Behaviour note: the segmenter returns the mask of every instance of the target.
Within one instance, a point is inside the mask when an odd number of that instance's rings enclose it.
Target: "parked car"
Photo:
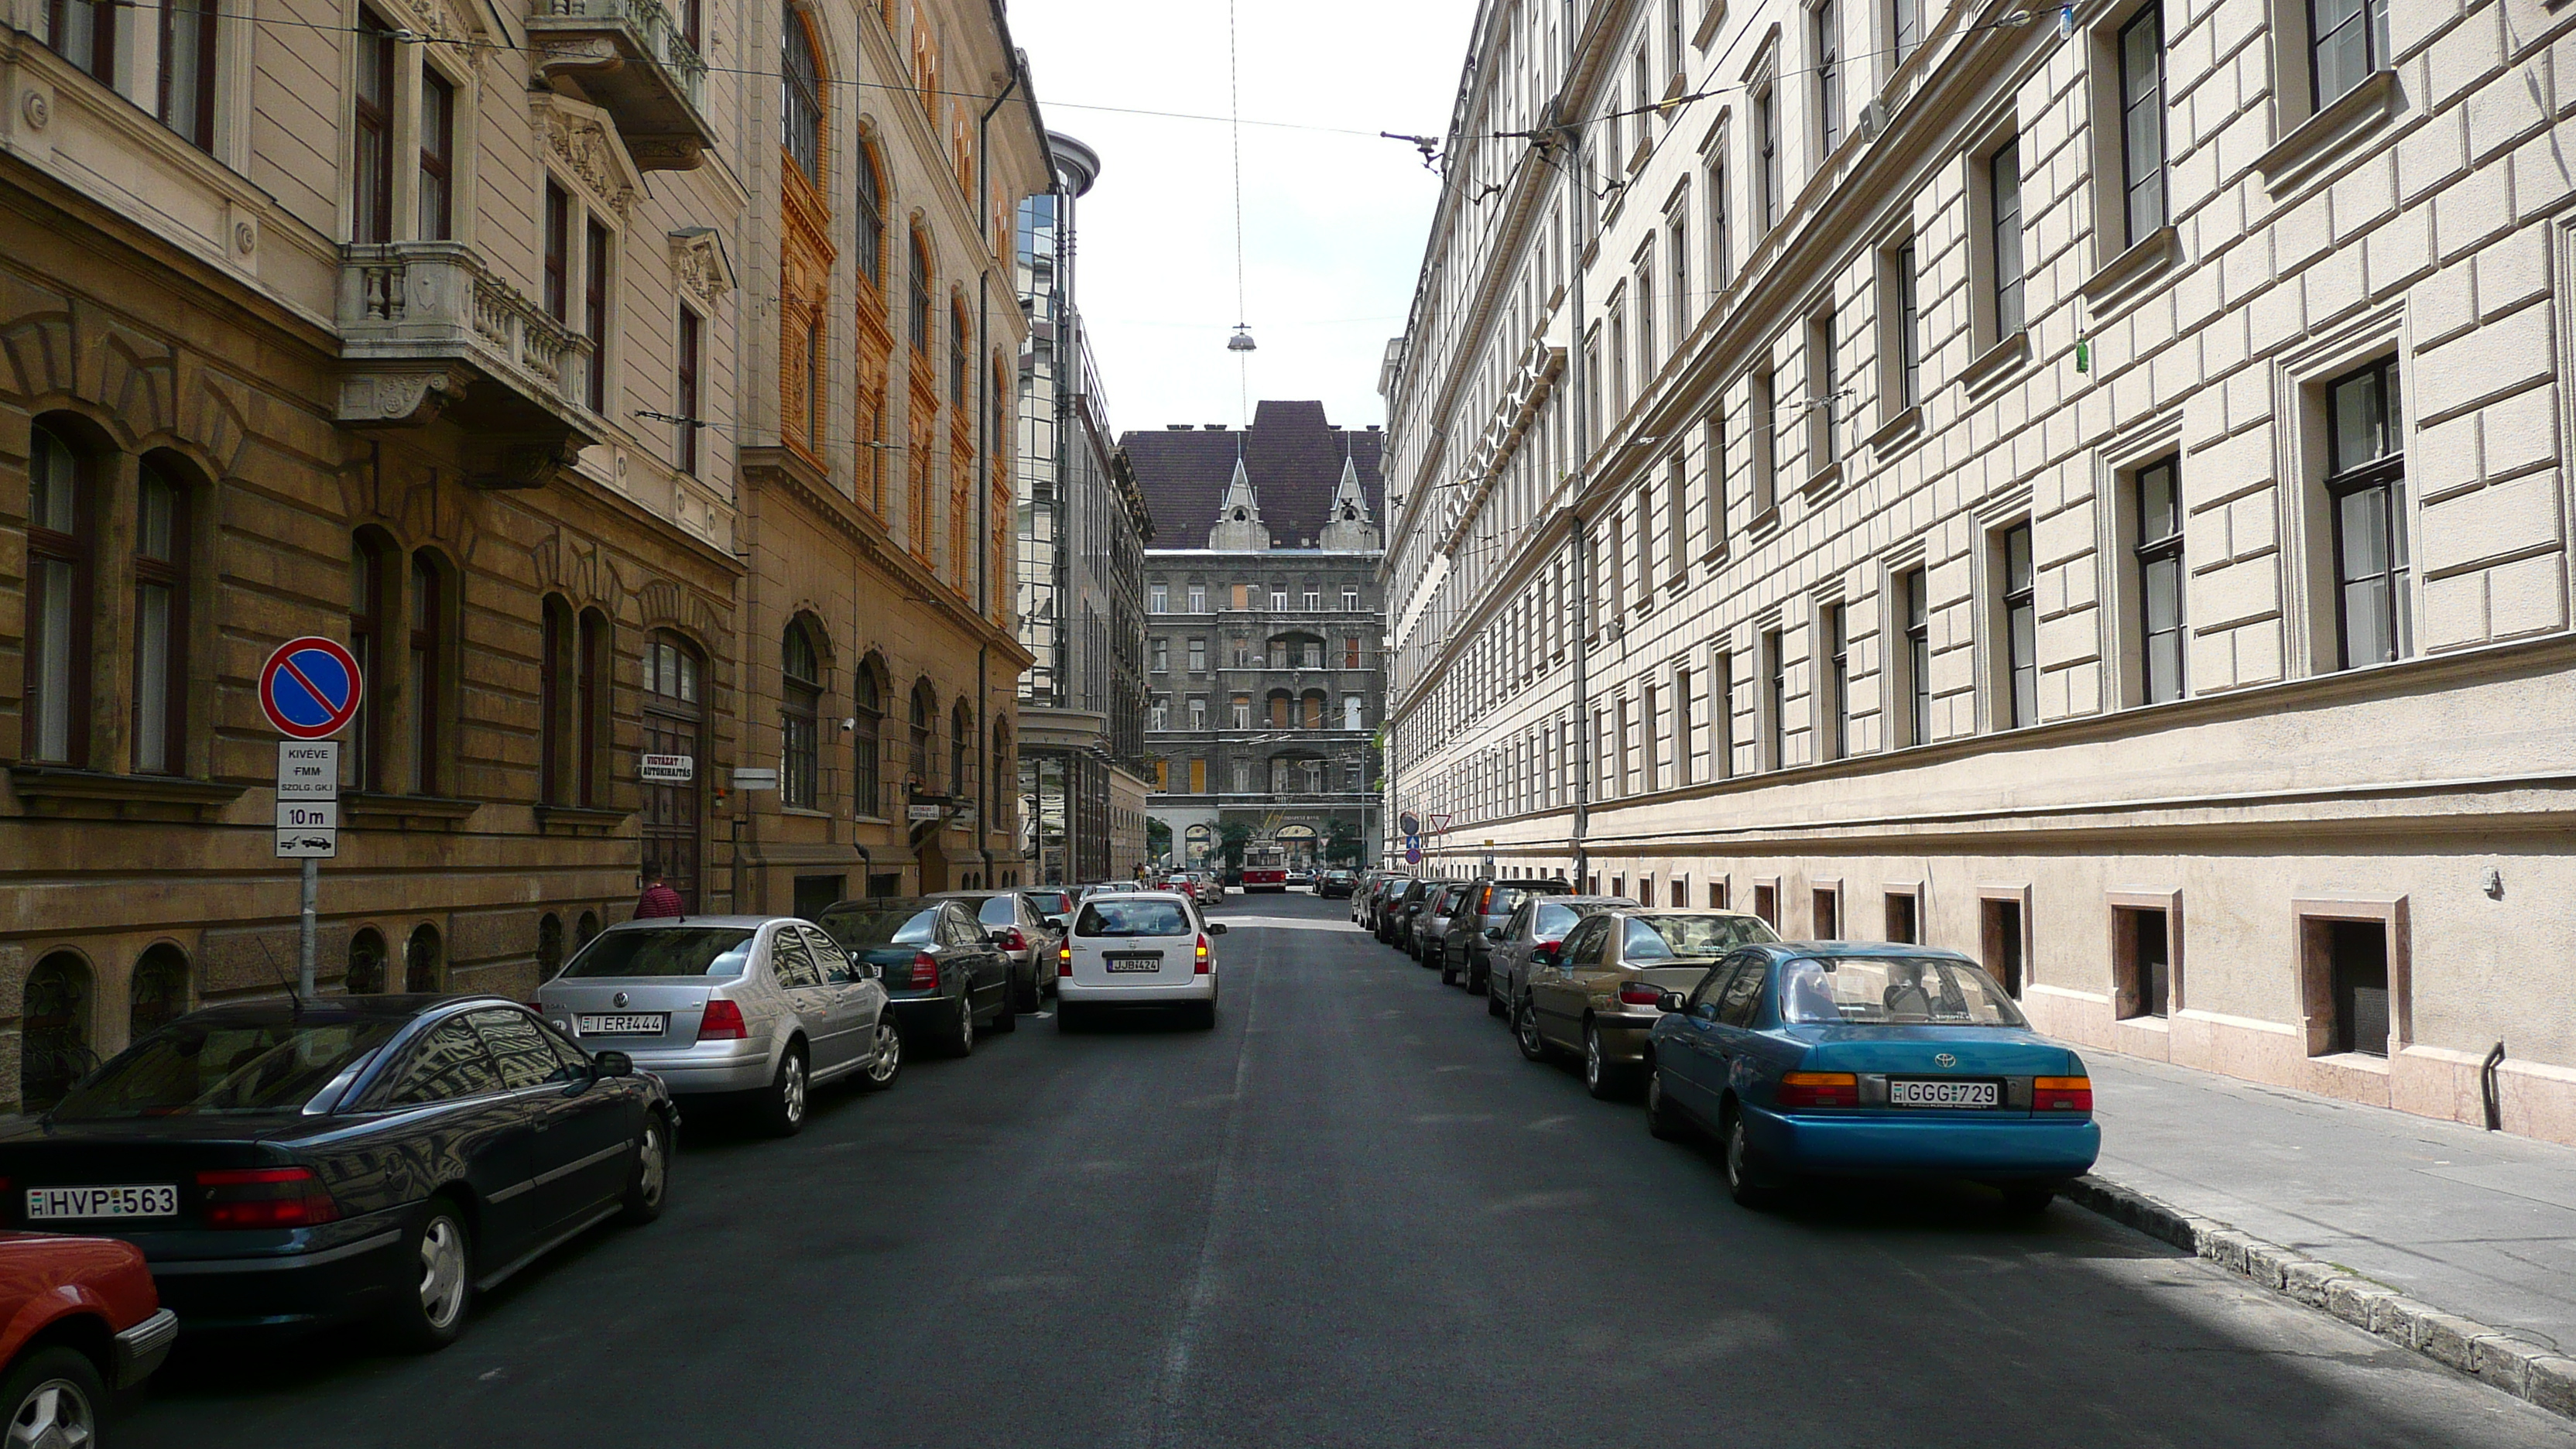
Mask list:
[[[1598,1099],[1626,1097],[1646,1057],[1647,1038],[1661,1015],[1661,992],[1694,986],[1716,962],[1738,947],[1779,939],[1756,915],[1728,912],[1618,908],[1588,917],[1567,933],[1555,960],[1530,969],[1514,1020],[1515,1035],[1525,1058],[1544,1061],[1560,1050],[1579,1050],[1587,1089]]]
[[[1288,888],[1311,888],[1315,881],[1315,873],[1310,869],[1302,867],[1290,868],[1286,873],[1284,883]]]
[[[487,997],[392,995],[259,1000],[211,1007],[179,1018],[126,1049],[74,1087],[53,1109],[0,1135],[0,1172],[12,1189],[0,1207],[6,1227],[78,1230],[122,1239],[142,1250],[163,1301],[191,1330],[322,1325],[382,1316],[399,1339],[423,1351],[445,1346],[464,1330],[473,1296],[608,1217],[651,1222],[665,1203],[678,1114],[663,1083],[617,1051],[590,1052],[518,1003]]]
[[[1062,887],[1030,887],[1023,892],[1051,928],[1060,935],[1068,926],[1074,903],[1074,896]]]
[[[1488,877],[1475,879],[1457,905],[1453,920],[1445,934],[1441,968],[1443,984],[1462,985],[1471,995],[1486,993],[1490,974],[1490,947],[1522,901],[1534,895],[1570,893],[1571,885],[1562,879],[1501,881]]]
[[[1381,904],[1377,912],[1376,935],[1383,943],[1409,950],[1409,928],[1412,917],[1440,886],[1440,882],[1424,879],[1404,879]]]
[[[0,1414],[11,1446],[98,1446],[116,1394],[137,1386],[159,1367],[177,1336],[177,1316],[161,1304],[141,1250],[117,1238],[46,1233],[0,1232],[0,1366]]]
[[[1007,959],[1014,1010],[1034,1013],[1042,1008],[1044,998],[1054,992],[1061,929],[1051,926],[1042,912],[1019,891],[1006,889],[938,893],[928,899],[952,899],[965,903]]]
[[[884,898],[838,903],[821,912],[820,926],[855,958],[877,969],[884,982],[892,1012],[903,1040],[937,1044],[948,1056],[970,1055],[980,1027],[998,1034],[1016,1030],[1017,1019],[1005,949],[958,899]]]
[[[1488,942],[1487,1014],[1514,1020],[1533,965],[1551,964],[1565,936],[1580,920],[1609,909],[1642,908],[1639,901],[1621,896],[1565,895],[1533,897],[1524,901],[1502,927],[1502,936]]]
[[[743,915],[629,920],[604,931],[538,991],[535,1007],[547,1020],[591,1049],[614,1048],[682,1096],[731,1095],[749,1100],[767,1131],[788,1136],[801,1129],[814,1086],[854,1075],[870,1090],[890,1086],[900,1071],[903,1045],[886,1018],[887,988],[813,924],[790,918]]]
[[[1410,878],[1399,873],[1387,873],[1377,878],[1366,891],[1355,897],[1354,914],[1358,923],[1382,941],[1386,940],[1381,923],[1410,882]]]
[[[1195,902],[1180,892],[1153,892],[1085,900],[1060,951],[1058,1028],[1067,1032],[1090,1022],[1098,1012],[1133,1007],[1183,1007],[1193,1024],[1203,1029],[1214,1027],[1220,990],[1214,941],[1228,932],[1225,924],[1204,921]]]
[[[1465,882],[1442,882],[1414,914],[1408,926],[1408,950],[1420,965],[1433,968],[1439,967],[1448,925],[1467,889]]]
[[[1331,869],[1323,872],[1314,879],[1313,892],[1319,898],[1348,898],[1355,892],[1356,880],[1353,872],[1342,869]]]
[[[1208,870],[1193,871],[1193,878],[1196,890],[1196,897],[1202,904],[1221,904],[1225,898],[1225,886],[1217,872]]]
[[[1981,1180],[2001,1189],[2012,1211],[2040,1212],[2060,1184],[2089,1170],[2100,1149],[2087,1067],[2075,1052],[2033,1031],[2012,999],[1969,958],[1954,952],[1901,943],[1799,942],[1755,945],[1733,952],[1686,992],[1666,992],[1653,1036],[1646,1111],[1650,1130],[1667,1139],[1705,1128],[1721,1142],[1727,1186],[1739,1202],[1758,1207],[1795,1178],[1915,1176]]]

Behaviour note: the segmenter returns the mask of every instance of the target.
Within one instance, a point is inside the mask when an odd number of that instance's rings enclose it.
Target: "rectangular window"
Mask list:
[[[422,79],[419,170],[419,236],[427,240],[450,240],[452,233],[452,171],[454,140],[455,88],[433,70],[425,70]]]
[[[1724,164],[1712,165],[1709,173],[1707,210],[1710,275],[1713,293],[1724,288],[1731,277],[1731,256],[1729,248],[1728,174]]]
[[[2030,525],[2022,524],[2003,531],[1997,539],[2002,571],[2001,616],[2006,686],[2006,726],[2018,729],[2038,721],[2036,642],[2035,582]]]
[[[1763,632],[1760,639],[1760,661],[1763,677],[1763,718],[1758,722],[1762,731],[1764,768],[1776,770],[1785,767],[1786,665],[1781,630],[1774,629]]]
[[[544,190],[543,243],[543,303],[548,315],[558,322],[567,322],[569,309],[570,229],[570,198],[560,187],[549,181]]]
[[[1188,666],[1191,674],[1204,674],[1207,669],[1207,641],[1201,637],[1188,640],[1187,649]]]
[[[1359,591],[1355,589],[1343,589],[1341,596],[1342,601],[1341,607],[1344,612],[1356,612],[1360,607],[1360,598]]]
[[[2120,92],[2126,243],[2134,246],[2163,226],[2166,220],[2165,168],[2166,148],[2163,83],[2163,42],[2160,4],[2150,3],[2119,30],[2117,39]]]
[[[1668,216],[1672,326],[1673,342],[1679,347],[1689,336],[1691,320],[1695,312],[1690,294],[1691,270],[1686,208],[1677,208]]]
[[[1190,793],[1203,795],[1207,793],[1207,761],[1203,758],[1192,758],[1189,763],[1188,781]]]
[[[1150,673],[1167,673],[1169,669],[1169,643],[1167,639],[1157,638],[1150,641]]]
[[[2327,389],[2329,420],[2327,491],[2330,505],[2341,667],[2347,669],[2409,657],[2412,653],[2410,571],[2398,377],[2394,359],[2372,364],[2332,382]]]
[[[1638,489],[1634,500],[1635,510],[1637,606],[1640,610],[1650,607],[1653,599],[1655,554],[1654,534],[1655,516],[1651,481]]]
[[[1901,943],[1915,943],[1918,935],[1918,899],[1912,892],[1890,892],[1884,895],[1884,916],[1885,940]]]
[[[1776,504],[1776,470],[1778,419],[1775,403],[1775,377],[1768,367],[1751,374],[1748,409],[1751,417],[1752,463],[1752,489],[1751,510],[1756,520],[1771,512]]]
[[[438,752],[445,746],[444,731],[440,728],[442,635],[446,613],[442,575],[426,555],[415,555],[410,576],[411,589],[407,670],[409,739],[408,788],[412,794],[433,794],[440,780]]]
[[[1230,714],[1233,728],[1240,730],[1251,728],[1252,722],[1251,704],[1248,696],[1235,696],[1231,702]]]
[[[1891,0],[1891,29],[1894,46],[1894,64],[1900,67],[1920,44],[1922,36],[1921,0]]]
[[[1688,570],[1688,510],[1686,461],[1683,451],[1677,446],[1666,467],[1665,527],[1668,585],[1677,588],[1686,582]]]
[[[91,661],[88,646],[91,529],[88,481],[82,464],[60,439],[40,425],[32,430],[26,617],[28,634],[23,667],[25,749],[29,760],[76,765],[85,751]]]
[[[1697,745],[1695,722],[1697,703],[1693,692],[1695,680],[1692,670],[1682,669],[1675,672],[1672,688],[1673,744],[1673,775],[1675,785],[1689,785],[1695,777],[1695,752]]]
[[[611,262],[611,232],[593,220],[587,224],[584,275],[584,331],[591,343],[588,386],[588,404],[594,413],[606,412],[609,273]]]
[[[1728,439],[1723,401],[1711,410],[1706,422],[1705,454],[1703,462],[1705,497],[1706,552],[1713,554],[1723,549],[1727,542],[1726,494],[1728,482]]]
[[[2186,691],[2183,507],[2180,500],[2176,459],[2168,458],[2139,471],[2134,484],[2137,508],[2137,542],[2134,550],[2143,703],[2155,703],[2181,699]]]
[[[1753,102],[1753,127],[1758,191],[1758,218],[1765,233],[1778,225],[1781,218],[1784,194],[1779,149],[1776,88],[1766,83],[1757,93]]]
[[[1206,612],[1206,587],[1202,584],[1189,584],[1186,590],[1186,603],[1188,612],[1195,614]]]
[[[1992,305],[1996,342],[2025,330],[2020,167],[2017,138],[2005,143],[1988,157],[1990,208],[1989,256],[1992,264]]]
[[[49,9],[49,46],[70,63],[107,85],[114,85],[115,25],[117,5],[108,0],[52,0]]]
[[[1840,891],[1838,886],[1815,887],[1812,892],[1812,917],[1816,940],[1838,940],[1840,933],[1839,909]]]
[[[373,11],[361,8],[353,41],[356,86],[353,101],[354,141],[352,207],[352,241],[363,244],[379,244],[391,241],[393,178],[392,109],[394,94],[394,59],[397,46],[388,27]],[[60,0],[67,6],[78,0]]]
[[[214,110],[218,48],[216,0],[168,0],[163,8],[159,111],[164,126],[201,149],[211,151],[214,145]]]
[[[1904,624],[1904,656],[1907,736],[1903,743],[1914,746],[1931,740],[1931,666],[1929,638],[1928,577],[1925,569],[1917,568],[1899,577],[1898,591]]]
[[[381,552],[363,538],[352,540],[348,631],[351,651],[363,679],[377,680],[379,667],[386,662],[384,649],[387,572]],[[362,702],[359,714],[344,735],[349,747],[341,769],[344,784],[361,791],[381,788],[379,738],[385,714],[375,702]]]
[[[2389,66],[2389,0],[2308,0],[2312,110],[2321,110],[2360,84],[2370,73]]]
[[[2021,997],[2026,973],[2023,904],[2018,898],[1988,897],[1980,900],[1981,960],[2008,994],[2017,999]]]
[[[1753,892],[1753,913],[1776,931],[1779,925],[1778,890],[1776,883],[1756,883]]]
[[[1823,0],[1813,9],[1815,69],[1822,155],[1830,155],[1839,144],[1843,133],[1841,73],[1839,63],[1839,8],[1837,0]]]
[[[1322,655],[1323,647],[1320,642],[1308,641],[1301,645],[1299,651],[1299,663],[1301,668],[1314,669],[1322,667],[1323,661]]]
[[[1207,727],[1207,704],[1203,698],[1193,697],[1188,702],[1188,727],[1194,731],[1204,731]]]
[[[2172,980],[2168,914],[2165,910],[2115,908],[2115,966],[2118,990],[2118,1014],[2124,1018],[2146,1017],[2165,1018],[2169,1013]]]
[[[1356,669],[1364,667],[1363,656],[1363,640],[1357,636],[1344,636],[1344,668]]]
[[[147,462],[140,472],[138,529],[135,548],[136,606],[134,657],[134,770],[139,773],[177,773],[181,770],[180,743],[186,685],[185,600],[186,497],[167,477]]]
[[[703,349],[700,317],[684,304],[679,311],[677,369],[675,399],[681,422],[676,425],[677,440],[675,454],[679,471],[694,476],[699,468],[698,422],[701,407],[700,382]]]
[[[2388,1053],[2391,1031],[2388,926],[2379,920],[2333,920],[2325,923],[2328,986],[2333,1007],[2332,1046],[2336,1052],[2353,1052],[2383,1057]]]
[[[1163,614],[1168,612],[1169,600],[1169,585],[1162,583],[1149,584],[1148,595],[1148,612],[1152,614]]]
[[[1839,441],[1835,424],[1840,386],[1835,329],[1835,314],[1829,308],[1816,315],[1809,324],[1807,360],[1810,395],[1807,408],[1813,454],[1808,471],[1811,480],[1839,462]]]
[[[1156,698],[1149,706],[1147,727],[1149,731],[1161,732],[1169,729],[1169,704],[1167,700]]]
[[[1288,593],[1283,589],[1272,589],[1269,594],[1269,606],[1272,611],[1283,612],[1288,608]]]
[[[1922,404],[1917,252],[1911,237],[1883,254],[1881,322],[1886,331],[1882,341],[1882,355],[1886,360],[1886,394],[1893,407],[1887,410],[1890,417]]]
[[[1316,612],[1321,610],[1321,596],[1319,591],[1311,589],[1304,591],[1302,597],[1302,608],[1308,612]]]
[[[1232,787],[1234,792],[1240,794],[1250,793],[1252,789],[1251,765],[1249,761],[1239,759],[1232,762]]]
[[[1825,718],[1831,759],[1847,758],[1850,752],[1849,642],[1845,606],[1836,603],[1822,610],[1820,617],[1827,668],[1825,680]]]

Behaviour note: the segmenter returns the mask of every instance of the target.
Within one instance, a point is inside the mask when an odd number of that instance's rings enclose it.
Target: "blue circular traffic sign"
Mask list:
[[[336,734],[356,717],[363,695],[363,680],[356,660],[345,647],[330,639],[314,636],[290,640],[272,652],[262,669],[259,684],[260,705],[273,727],[294,740],[321,740]]]

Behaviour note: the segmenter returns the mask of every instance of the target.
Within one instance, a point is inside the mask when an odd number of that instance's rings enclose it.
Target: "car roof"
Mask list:
[[[187,1014],[193,1018],[211,1018],[251,1024],[279,1024],[297,1020],[319,1022],[362,1020],[407,1021],[432,1010],[460,1004],[519,1005],[506,998],[480,993],[390,993],[384,994],[325,996],[297,1000],[284,996],[218,1003]]]
[[[930,908],[950,897],[869,897],[841,901],[823,909],[826,913],[845,910],[921,910]]]
[[[1724,908],[1650,907],[1619,910],[1619,914],[1640,918],[1661,917],[1682,917],[1695,918],[1718,917],[1755,920],[1762,919],[1751,912]]]
[[[1188,897],[1179,891],[1132,889],[1116,892],[1120,895],[1152,900],[1166,900],[1185,904],[1189,903]]]
[[[1935,958],[1953,960],[1973,965],[1978,964],[1973,958],[1957,950],[1914,943],[1822,940],[1755,943],[1739,949],[1757,950],[1778,959],[1825,957],[1848,959],[1886,958]]]
[[[1545,903],[1555,905],[1594,905],[1614,908],[1629,907],[1642,909],[1642,904],[1631,898],[1619,896],[1562,894],[1555,896]]]
[[[626,931],[706,927],[710,926],[754,929],[770,922],[799,919],[792,915],[725,914],[721,915],[691,915],[634,919],[619,922],[606,929],[613,931]]]
[[[933,901],[944,900],[981,900],[1019,895],[1023,892],[1018,888],[996,888],[992,889],[958,890],[933,893],[920,899]]]

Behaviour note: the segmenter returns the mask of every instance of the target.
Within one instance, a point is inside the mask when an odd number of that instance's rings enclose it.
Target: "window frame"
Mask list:
[[[2338,672],[2408,659],[2415,655],[2413,623],[2414,569],[2405,486],[2404,409],[2398,360],[2392,353],[2343,372],[2323,383],[2325,527],[2330,540],[2330,608],[2335,619]],[[2385,541],[2384,566],[2373,575],[2384,582],[2385,609],[2378,622],[2385,630],[2391,648],[2381,659],[2357,660],[2353,653],[2351,591],[2360,580],[2352,574],[2342,516],[2345,502],[2377,491],[2381,496],[2376,510]],[[2379,408],[2371,423],[2380,438],[2380,451],[2369,458],[2347,463],[2337,398],[2346,386],[2367,379],[2376,380]]]
[[[1994,568],[1998,587],[1996,608],[2001,729],[2021,729],[2038,722],[2039,665],[2037,655],[2036,564],[2031,523],[2025,518],[1994,531]],[[2029,685],[2026,701],[2022,687],[2025,678]],[[2015,555],[2016,544],[2021,556],[2017,566]]]
[[[417,234],[421,240],[453,240],[456,109],[459,90],[433,67],[422,67],[418,156]]]
[[[398,45],[389,26],[369,7],[361,6],[351,39],[355,80],[350,92],[352,113],[351,212],[350,241],[363,245],[390,244],[393,240],[395,113],[398,93],[395,60]],[[370,80],[379,95],[370,99]],[[56,5],[67,5],[77,0],[55,0]]]
[[[680,421],[675,425],[677,436],[674,452],[677,471],[693,477],[699,473],[700,457],[698,416],[702,406],[701,385],[703,362],[703,321],[697,312],[684,302],[678,306],[675,377],[675,402]]]
[[[587,403],[594,414],[606,414],[612,266],[616,245],[615,233],[592,216],[586,216],[584,232],[583,301],[584,334],[592,344],[587,381]]]
[[[217,99],[221,69],[221,9],[215,0],[188,0],[195,8],[185,8],[179,0],[165,0],[161,13],[156,112],[163,125],[208,154],[216,150]],[[185,129],[176,123],[174,113],[178,99],[173,81],[184,69],[172,63],[182,48],[179,36],[192,17],[197,34],[189,44],[194,65],[186,67],[192,92]]]
[[[821,806],[820,715],[826,684],[822,649],[811,626],[802,617],[790,621],[780,640],[780,802],[783,808],[813,810]],[[799,674],[799,645],[807,673]]]
[[[2122,164],[2120,206],[2126,246],[2136,246],[2167,224],[2170,213],[2168,174],[2170,149],[2165,117],[2166,74],[2161,0],[2148,0],[2112,32],[2117,90],[2113,98],[2118,117]],[[2130,38],[2142,26],[2152,26],[2154,35],[2152,85],[2142,94],[2138,93],[2138,77],[2133,74]],[[2149,123],[2156,154],[2146,168],[2151,174],[2143,178],[2138,121],[2142,114]],[[2152,216],[2140,217],[2141,192],[2151,185],[2153,194]]]
[[[24,661],[33,661],[39,653],[39,629],[46,653],[58,630],[63,640],[60,719],[61,747],[57,752],[44,739],[53,710],[42,701],[32,665],[22,663],[23,756],[27,761],[78,767],[88,762],[95,672],[91,642],[96,580],[97,507],[101,492],[98,457],[40,419],[32,433],[60,452],[62,477],[71,487],[70,507],[60,516],[73,526],[67,531],[37,524],[31,475],[26,544],[29,556]],[[39,560],[67,570],[60,614],[38,599]],[[57,618],[53,627],[43,627],[39,618]],[[30,474],[36,467],[31,443]]]
[[[193,489],[167,469],[146,458],[138,470],[132,568],[136,614],[132,654],[133,772],[138,774],[185,775],[189,689],[189,579]],[[166,553],[157,556],[147,551],[153,529],[149,510],[155,485],[168,493]],[[147,657],[145,625],[155,591],[161,596],[161,657],[155,670]],[[160,731],[158,760],[146,760],[147,722]],[[152,711],[147,704],[157,692],[161,708]]]
[[[2129,516],[2133,528],[2128,553],[2136,593],[2130,622],[2138,637],[2138,702],[2147,705],[2189,698],[2188,574],[2186,556],[2187,513],[2183,501],[2179,453],[2170,453],[2134,470],[2129,482]],[[2151,611],[2154,572],[2160,570],[2170,572],[2174,613],[2170,628],[2156,629]],[[2162,473],[2170,518],[2163,533],[2152,533],[2148,506],[2150,477]],[[2160,635],[2173,637],[2170,687],[2160,688],[2155,649]]]

